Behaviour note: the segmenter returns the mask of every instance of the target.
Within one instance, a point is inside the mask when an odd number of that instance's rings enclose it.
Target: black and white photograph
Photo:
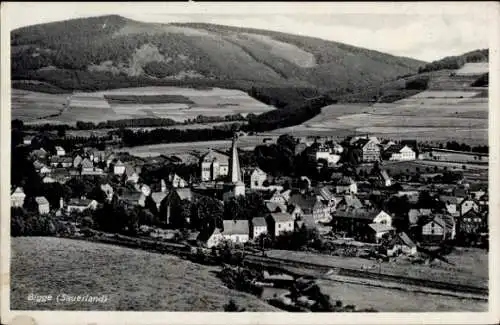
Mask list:
[[[14,315],[43,323],[29,312],[224,312],[219,322],[240,316],[252,324],[275,321],[279,315],[322,315],[329,321],[345,312],[374,319],[381,313],[459,313],[483,315],[493,311],[493,253],[499,247],[491,226],[495,221],[490,196],[498,198],[490,173],[498,169],[498,125],[495,132],[492,101],[498,86],[498,21],[498,2],[456,3],[336,3],[332,2],[232,3],[167,3],[10,2],[2,4],[2,263],[2,324],[15,324]],[[257,312],[275,312],[257,322]],[[86,323],[85,313],[70,321]]]

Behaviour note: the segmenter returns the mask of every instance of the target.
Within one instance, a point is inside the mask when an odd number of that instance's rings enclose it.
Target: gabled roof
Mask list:
[[[91,160],[87,158],[86,158],[81,162],[81,166],[84,168],[93,168],[93,164]]]
[[[348,176],[344,176],[338,181],[337,185],[340,186],[349,186],[353,184],[355,184],[355,181],[350,177]]]
[[[368,225],[370,226],[369,227],[374,230],[374,231],[378,233],[379,232],[385,232],[395,229],[392,227],[387,225],[387,224],[376,223],[372,223]]]
[[[362,202],[360,201],[358,197],[351,194],[352,195],[344,195],[340,201],[339,203],[344,203],[347,207],[355,209],[361,209],[363,206]]]
[[[450,196],[440,195],[439,198],[440,201],[446,204],[459,204],[462,200],[462,199],[455,196]]]
[[[17,187],[12,193],[11,195],[22,196],[26,196],[24,192],[22,187]]]
[[[327,187],[323,186],[323,187],[314,189],[315,194],[316,194],[322,197],[323,199],[328,201],[334,199],[334,196]]]
[[[298,205],[306,215],[312,213],[316,204],[317,200],[316,196],[305,196],[299,193],[290,196],[290,198],[289,202],[292,204]]]
[[[261,217],[256,217],[252,219],[252,223],[254,227],[267,227],[267,224],[265,218]]]
[[[47,204],[49,204],[48,200],[43,196],[39,196],[41,197],[35,197],[35,200],[38,205]]]
[[[399,153],[405,146],[406,145],[399,144],[395,144],[390,146],[385,150],[385,152],[383,153],[388,154]]]
[[[394,238],[393,245],[394,243],[399,241],[400,243],[405,245],[409,247],[416,247],[416,244],[411,239],[405,232],[401,232]]]
[[[219,152],[212,149],[211,148],[208,152],[203,155],[202,154],[201,161],[204,162],[210,162],[217,161],[220,163],[225,164],[229,164],[229,155],[223,154]]]
[[[249,234],[249,225],[248,220],[223,220],[223,226],[224,230],[222,232],[223,235],[234,235]]]
[[[154,192],[151,194],[151,198],[152,198],[154,202],[158,204],[162,202],[165,197],[167,196],[167,193],[161,192]]]
[[[190,188],[178,188],[173,191],[178,195],[181,200],[187,200],[191,201],[193,199],[194,195],[194,194]]]
[[[276,223],[280,223],[294,221],[294,220],[293,216],[288,213],[284,212],[279,212],[281,213],[271,213],[272,220],[273,219]]]
[[[313,216],[311,215],[303,215],[305,216],[301,216],[301,224],[300,226],[304,225],[307,229],[316,229],[318,226],[315,221]]]
[[[277,211],[277,209],[280,209],[281,212],[285,212],[287,210],[286,205],[274,202],[269,202],[269,201],[265,203],[266,207],[268,210],[268,211],[272,213]]]

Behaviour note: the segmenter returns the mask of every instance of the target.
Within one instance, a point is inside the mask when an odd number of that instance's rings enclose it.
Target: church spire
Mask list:
[[[231,156],[230,171],[231,183],[235,183],[242,182],[240,165],[239,160],[237,146],[238,135],[235,133],[233,137],[232,143]]]

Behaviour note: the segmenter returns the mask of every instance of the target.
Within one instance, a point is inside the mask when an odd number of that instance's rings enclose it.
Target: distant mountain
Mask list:
[[[26,27],[11,32],[11,49],[13,86],[52,92],[78,90],[89,91],[131,86],[199,83],[207,85],[221,83],[229,86],[237,81],[237,88],[248,88],[255,85],[262,86],[302,88],[321,92],[328,91],[340,94],[378,85],[403,75],[416,73],[425,63],[417,60],[401,57],[321,39],[263,30],[194,23],[174,24],[143,23],[115,15],[62,21]]]

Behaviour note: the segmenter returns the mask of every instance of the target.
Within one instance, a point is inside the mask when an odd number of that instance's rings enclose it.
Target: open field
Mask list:
[[[461,68],[456,71],[457,76],[458,75],[478,75],[486,73],[489,71],[489,63],[487,62],[478,62],[476,63],[470,62],[468,63],[467,63]]]
[[[52,94],[40,93],[30,91],[15,89],[11,89],[11,119],[19,119],[26,122],[30,122],[50,115],[57,114],[64,109],[64,106],[67,101],[67,94],[60,94],[56,95]]]
[[[448,282],[481,287],[488,287],[488,256],[486,251],[478,249],[455,248],[457,249],[446,257],[456,266],[449,265],[437,260],[430,265],[414,265],[410,262],[406,260],[400,259],[395,262],[383,263],[380,264],[380,272],[386,274]],[[267,251],[267,256],[314,263],[336,267],[350,268],[360,270],[364,267],[370,267],[375,264],[375,270],[378,270],[379,266],[375,261],[359,258],[350,258],[311,253],[279,250]]]
[[[311,135],[324,135],[343,136],[367,133],[383,138],[428,140],[437,141],[448,141],[453,140],[467,143],[471,145],[488,143],[488,98],[472,98],[479,93],[475,91],[425,91],[414,96],[389,104],[382,103],[372,104],[337,104],[324,107],[319,115],[300,125],[281,129],[269,132],[273,134],[282,134],[287,133],[298,136]]]
[[[486,302],[449,297],[445,296],[411,292],[406,291],[374,287],[356,284],[329,281],[327,280],[317,280],[323,293],[330,295],[334,299],[342,300],[345,305],[352,304],[360,308],[372,308],[379,311],[388,312],[437,312],[468,311],[483,312],[488,310],[488,303]]]
[[[174,256],[157,254],[115,246],[58,238],[24,237],[12,239],[11,283],[11,310],[93,310],[190,311],[222,311],[224,306],[232,297],[240,307],[244,307],[249,311],[272,311],[277,310],[253,296],[226,288],[213,272],[217,268],[204,266],[182,260]],[[29,293],[41,295],[57,295],[61,293],[76,295],[108,295],[108,301],[104,303],[34,303],[27,300]]]
[[[180,122],[195,118],[200,115],[211,116],[222,116],[236,114],[245,115],[249,113],[259,114],[276,108],[255,100],[243,91],[219,88],[201,89],[174,87],[141,87],[135,88],[118,89],[89,93],[75,93],[71,95],[50,95],[39,93],[14,90],[12,98],[13,106],[13,115],[27,122],[34,123],[57,123],[74,124],[78,121],[102,122],[107,120],[128,119],[149,117],[158,118],[169,118]],[[41,119],[34,121],[33,119],[49,115],[45,110],[55,113],[61,110],[67,100],[68,108],[63,111],[61,115],[47,119]],[[28,97],[25,93],[29,93]]]
[[[128,147],[122,148],[118,150],[122,152],[127,152],[134,156],[143,157],[147,157],[163,155],[168,155],[188,153],[195,151],[199,151],[203,152],[209,149],[216,149],[229,150],[231,146],[231,140],[218,140],[214,141],[185,142],[181,143],[170,143],[151,145]],[[238,139],[238,148],[243,149],[253,149],[254,147],[263,143],[264,138],[268,136],[262,136],[246,136]]]

